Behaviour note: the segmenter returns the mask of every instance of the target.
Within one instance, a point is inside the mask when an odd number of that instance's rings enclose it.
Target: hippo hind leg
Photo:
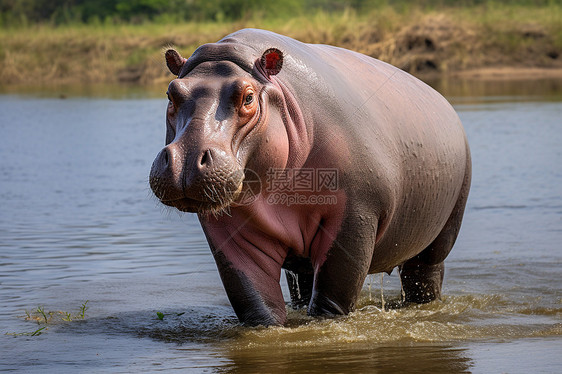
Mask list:
[[[402,264],[399,269],[402,285],[405,295],[405,302],[426,303],[441,298],[441,290],[444,274],[444,261],[452,248],[459,233],[470,186],[471,177],[470,158],[468,158],[465,178],[458,198],[455,206],[447,222],[435,240],[425,249],[415,257]]]
[[[429,302],[441,297],[441,289],[444,273],[444,262],[432,265],[412,259],[399,266],[401,280],[406,302],[423,303]]]
[[[293,257],[286,260],[283,266],[285,270],[286,277],[291,298],[291,305],[293,309],[298,309],[307,307],[310,301],[312,295],[314,276],[312,265],[309,259]]]
[[[444,274],[444,259],[451,250],[456,238],[455,230],[443,229],[436,239],[425,249],[418,255],[399,266],[399,271],[406,302],[423,303],[430,302],[441,297],[441,290]]]

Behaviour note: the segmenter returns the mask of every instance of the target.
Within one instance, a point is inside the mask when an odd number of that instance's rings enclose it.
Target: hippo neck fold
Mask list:
[[[271,77],[271,83],[279,89],[283,96],[281,112],[283,121],[287,132],[289,143],[289,157],[287,163],[286,168],[299,168],[303,166],[307,159],[312,148],[312,142],[313,136],[312,129],[308,127],[305,122],[304,116],[294,95],[284,83],[275,77]]]

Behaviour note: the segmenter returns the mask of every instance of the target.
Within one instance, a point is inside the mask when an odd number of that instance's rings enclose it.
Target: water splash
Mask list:
[[[271,347],[295,348],[324,346],[328,347],[344,344],[359,343],[363,346],[375,346],[390,344],[402,344],[410,342],[443,343],[484,339],[515,339],[528,337],[560,335],[560,323],[553,322],[553,317],[558,316],[562,313],[562,308],[544,310],[538,306],[530,311],[527,303],[514,309],[510,302],[502,296],[494,295],[477,295],[445,296],[443,300],[424,304],[403,305],[401,292],[373,301],[368,288],[361,297],[356,311],[347,316],[331,319],[316,319],[306,316],[306,311],[302,310],[296,311],[290,310],[288,327],[258,328],[252,329],[240,328],[233,343],[239,349],[247,349]],[[537,321],[535,312],[542,312],[543,322]],[[528,318],[534,318],[536,323],[529,323]],[[381,293],[383,277],[381,275]]]
[[[399,273],[398,279],[399,279],[401,294],[401,302],[402,304],[405,303],[406,299],[406,297],[401,277]]]
[[[298,273],[293,273],[297,295],[297,296],[299,300],[303,297],[301,297],[300,288],[298,277]]]
[[[384,273],[381,273],[380,281],[381,291],[381,310],[384,311],[385,311],[385,307],[384,292],[384,284],[383,280],[384,276]]]

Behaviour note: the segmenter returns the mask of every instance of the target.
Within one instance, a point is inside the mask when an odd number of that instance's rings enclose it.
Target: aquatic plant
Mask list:
[[[87,305],[90,300],[86,300],[79,308],[78,312],[74,314],[64,311],[46,311],[43,306],[38,306],[35,310],[31,311],[25,310],[25,315],[23,318],[27,321],[34,321],[39,325],[45,324],[54,325],[63,322],[71,322],[75,319],[85,319],[86,313],[89,308]],[[6,333],[6,335],[17,336],[38,336],[48,329],[47,325],[30,332],[26,332],[14,333],[16,332]]]

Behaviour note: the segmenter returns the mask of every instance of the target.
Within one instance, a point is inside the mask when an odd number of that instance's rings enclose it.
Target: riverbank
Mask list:
[[[459,76],[471,79],[498,79],[548,77],[562,77],[562,5],[552,3],[547,6],[475,6],[463,8],[424,9],[418,8],[398,9],[388,6],[362,15],[350,10],[334,14],[319,11],[312,15],[294,17],[290,19],[266,19],[256,18],[235,22],[209,22],[174,24],[151,23],[142,25],[86,24],[59,27],[40,25],[24,28],[0,29],[0,86],[92,83],[133,83],[148,84],[168,80],[170,76],[163,61],[163,51],[170,46],[176,47],[187,58],[198,45],[218,40],[229,33],[244,27],[264,28],[287,35],[305,42],[330,44],[354,50],[388,62],[422,78],[440,76]]]

